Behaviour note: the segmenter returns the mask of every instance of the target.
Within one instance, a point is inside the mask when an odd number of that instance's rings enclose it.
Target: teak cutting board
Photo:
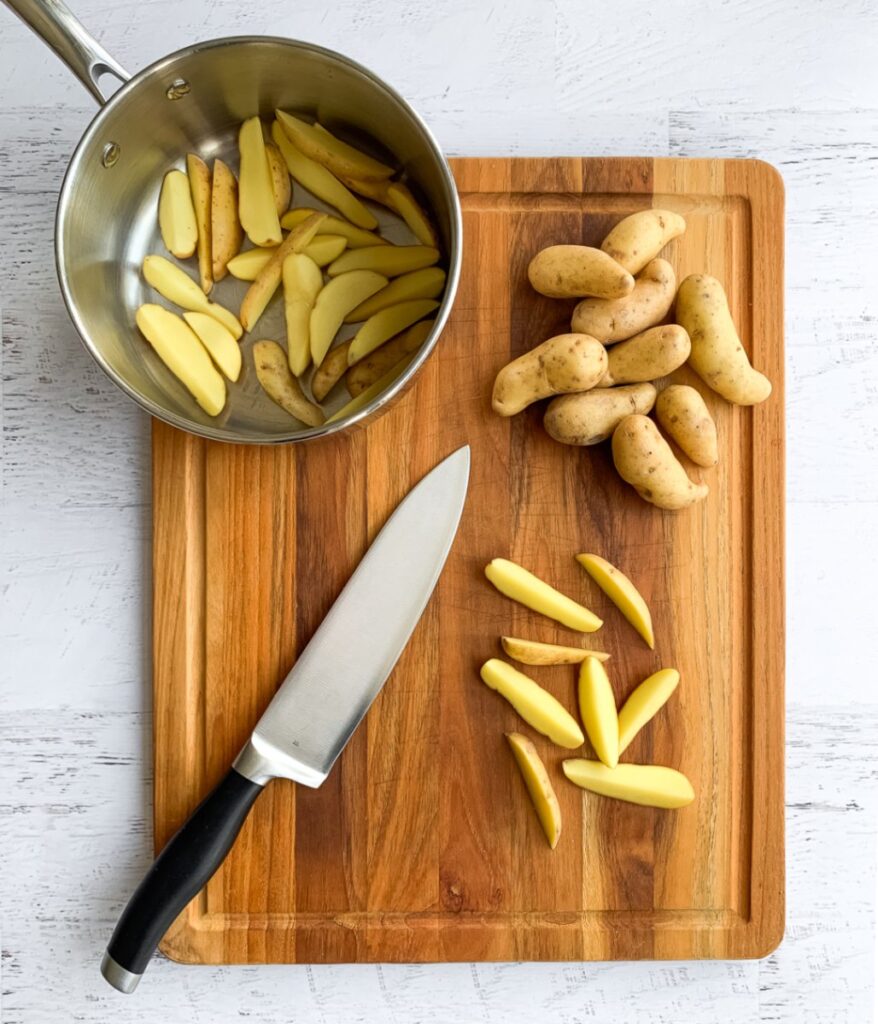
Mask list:
[[[460,444],[472,445],[472,481],[460,530],[439,586],[394,673],[324,786],[317,791],[275,781],[260,798],[224,867],[180,917],[161,948],[187,962],[321,962],[756,957],[777,945],[784,923],[783,748],[784,578],[783,189],[774,171],[757,161],[614,159],[454,160],[464,213],[465,255],[460,289],[450,324],[414,387],[368,429],[303,447],[255,448],[206,443],[156,422],[153,435],[155,595],[155,840],[159,849],[223,772],[388,514],[415,481]],[[490,385],[503,363],[567,326],[571,303],[542,299],[526,284],[526,262],[540,247],[557,242],[597,243],[621,216],[652,205],[684,213],[688,232],[665,251],[679,275],[704,271],[723,279],[746,348],[775,385],[770,401],[752,410],[730,407],[699,384],[718,422],[721,456],[718,468],[691,472],[711,485],[707,501],[681,513],[664,513],[642,502],[614,473],[607,445],[582,450],[553,443],[541,428],[541,407],[506,421],[490,413]],[[525,726],[506,702],[479,682],[478,669],[505,633],[563,643],[582,639],[500,596],[481,574],[494,556],[509,556],[599,612],[606,625],[587,641],[612,653],[608,668],[619,700],[659,666],[677,666],[683,678],[676,694],[631,746],[623,759],[671,765],[691,777],[697,796],[685,810],[665,811],[614,802],[575,789],[559,771],[563,752]],[[555,852],[548,849],[503,735],[514,728],[531,734],[548,765],[563,810],[563,834]],[[653,654],[573,560],[577,551],[599,552],[633,576],[652,609],[658,644]],[[575,669],[562,667],[528,670],[570,707],[575,708]]]

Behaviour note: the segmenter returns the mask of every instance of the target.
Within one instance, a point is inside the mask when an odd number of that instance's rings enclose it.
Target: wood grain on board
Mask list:
[[[301,447],[249,448],[212,444],[154,424],[155,837],[160,848],[223,772],[389,512],[415,481],[460,444],[472,445],[473,475],[460,531],[438,588],[394,673],[324,786],[315,792],[278,780],[261,796],[223,868],[177,920],[162,949],[188,963],[733,958],[765,955],[780,940],[784,918],[783,789],[783,191],[775,172],[756,161],[637,159],[462,159],[453,162],[464,211],[465,252],[461,283],[451,322],[413,388],[368,429]],[[687,217],[687,232],[664,252],[680,275],[701,270],[723,279],[744,344],[775,385],[771,400],[753,410],[730,407],[699,384],[719,425],[721,461],[714,470],[689,469],[711,487],[707,501],[681,513],[664,513],[642,502],[614,473],[607,446],[578,450],[553,443],[542,429],[540,407],[505,421],[489,411],[492,377],[509,358],[566,328],[572,304],[541,298],[526,283],[525,266],[535,250],[558,241],[597,244],[616,219],[648,205],[673,208]],[[482,578],[483,565],[496,555],[513,558],[599,612],[606,624],[591,640],[613,654],[608,666],[619,702],[647,673],[675,665],[683,678],[675,696],[630,747],[624,759],[671,765],[692,778],[697,800],[673,813],[605,800],[571,787],[559,771],[563,753],[522,724],[508,704],[478,681],[478,666],[497,652],[502,632],[563,643],[576,636],[503,598]],[[564,814],[564,833],[554,853],[546,844],[502,734],[515,727],[529,733],[548,764]],[[572,558],[584,549],[602,554],[632,575],[652,608],[658,644],[651,653]],[[575,671],[560,667],[531,672],[571,708],[575,701]],[[674,379],[696,382],[685,369]]]

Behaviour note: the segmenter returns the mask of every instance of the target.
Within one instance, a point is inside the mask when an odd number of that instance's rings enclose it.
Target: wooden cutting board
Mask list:
[[[202,963],[629,959],[763,956],[778,943],[784,923],[783,740],[784,578],[783,187],[773,169],[756,161],[613,159],[454,160],[464,213],[465,254],[461,286],[450,324],[414,387],[368,429],[303,447],[254,448],[208,443],[154,424],[155,840],[159,849],[226,768],[386,517],[414,482],[461,443],[473,446],[471,488],[457,540],[433,599],[389,681],[323,788],[313,791],[279,780],[262,795],[224,867],[179,918],[161,948],[174,959]],[[679,276],[702,270],[723,279],[746,348],[775,384],[771,400],[753,410],[730,407],[701,387],[719,425],[720,466],[691,472],[711,485],[708,500],[688,511],[666,514],[642,502],[614,473],[607,445],[585,450],[557,445],[544,434],[539,407],[508,421],[491,414],[489,397],[495,372],[510,359],[566,327],[572,304],[541,298],[526,285],[526,262],[541,246],[562,241],[596,244],[622,215],[653,205],[684,213],[688,231],[666,251]],[[563,753],[523,725],[509,705],[479,682],[478,665],[497,653],[500,633],[567,643],[574,635],[503,598],[482,577],[483,566],[494,556],[511,557],[591,607],[606,620],[593,642],[612,654],[609,669],[618,700],[659,666],[676,666],[683,677],[677,693],[632,745],[624,759],[673,765],[693,780],[696,802],[673,813],[587,795],[565,781],[559,768]],[[544,839],[502,734],[518,727],[531,734],[549,767],[563,809],[563,835],[554,853]],[[573,560],[577,551],[599,552],[633,576],[652,609],[658,643],[653,654]],[[560,666],[531,672],[570,707],[575,707],[575,670]]]

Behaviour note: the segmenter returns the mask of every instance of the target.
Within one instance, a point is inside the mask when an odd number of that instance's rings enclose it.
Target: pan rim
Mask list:
[[[101,106],[84,131],[73,152],[63,177],[54,219],[54,252],[56,272],[65,306],[83,346],[108,378],[134,402],[153,417],[187,433],[213,441],[226,443],[262,445],[295,444],[344,433],[357,426],[363,426],[405,392],[432,353],[445,327],[455,300],[461,272],[463,230],[461,204],[454,177],[446,157],[429,127],[421,116],[397,89],[363,64],[337,51],[309,42],[288,37],[263,35],[236,35],[216,38],[195,43],[159,58],[133,75]],[[67,276],[62,230],[85,152],[104,123],[122,100],[176,61],[206,50],[261,44],[280,45],[310,52],[327,57],[360,73],[402,107],[418,128],[435,161],[450,200],[450,222],[446,287],[432,330],[416,356],[400,376],[368,404],[345,418],[315,427],[269,436],[245,436],[235,431],[200,423],[165,409],[138,391],[110,366],[95,346],[72,293]]]

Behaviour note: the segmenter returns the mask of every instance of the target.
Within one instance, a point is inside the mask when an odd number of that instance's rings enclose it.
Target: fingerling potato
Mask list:
[[[548,405],[543,422],[547,433],[555,440],[565,444],[584,446],[595,445],[609,438],[623,417],[636,413],[645,414],[651,410],[656,398],[656,388],[650,383],[639,383],[627,386],[608,388],[596,388],[588,392],[562,395],[553,399]]]
[[[439,259],[439,250],[433,247],[417,245],[405,246],[384,245],[352,249],[344,253],[328,267],[327,272],[331,277],[354,270],[370,270],[389,278],[434,265]]]
[[[345,374],[348,369],[348,352],[351,342],[347,340],[333,348],[331,348],[315,371],[311,381],[311,392],[314,398],[318,403],[323,401]],[[354,393],[348,388],[351,395],[355,397]]]
[[[545,766],[531,740],[520,733],[507,733],[506,737],[518,766],[544,833],[551,849],[555,848],[560,837],[562,828],[561,808]]]
[[[633,292],[622,298],[613,299],[585,298],[577,305],[572,316],[572,328],[574,332],[587,334],[608,345],[625,340],[661,322],[667,314],[673,304],[676,285],[676,277],[670,264],[662,259],[653,259],[636,278]]]
[[[276,210],[279,218],[288,209],[292,193],[290,173],[279,149],[274,142],[265,142],[265,149],[271,175],[272,185],[272,190],[275,200]]]
[[[689,356],[691,349],[689,337],[682,327],[673,324],[651,328],[609,349],[607,371],[595,387],[603,388],[650,381],[669,374],[682,365]]]
[[[327,130],[321,132],[314,126],[282,110],[276,110],[276,117],[293,144],[311,159],[320,163],[336,175],[342,174],[361,179],[382,179],[391,177],[394,172],[393,168],[371,157],[354,147],[349,145]]]
[[[168,172],[164,177],[160,193],[158,213],[159,227],[165,247],[173,255],[179,259],[187,259],[195,253],[198,239],[198,229],[188,177],[183,171],[176,169]]]
[[[365,321],[352,340],[348,355],[349,365],[353,365],[403,330],[435,311],[439,304],[435,299],[416,299],[389,307],[378,312]]]
[[[500,643],[508,657],[523,664],[538,665],[580,664],[588,657],[593,657],[602,662],[608,660],[610,655],[605,652],[540,642],[513,637],[503,636]]]
[[[531,259],[526,273],[532,286],[540,294],[554,298],[576,298],[586,296],[595,296],[608,299],[616,299],[629,295],[635,287],[634,277],[610,256],[598,249],[586,246],[560,244],[544,248]]]
[[[404,357],[412,354],[419,349],[431,331],[435,321],[429,319],[420,321],[388,341],[347,370],[346,379],[346,386],[352,397],[357,397],[383,376]]]
[[[239,151],[240,159],[239,182],[239,218],[243,229],[254,246],[280,245],[282,238],[276,203],[272,174],[266,150],[261,120],[257,115],[246,120],[241,126],[239,132]]]
[[[664,431],[693,462],[702,467],[713,467],[718,461],[718,450],[716,425],[701,394],[694,388],[686,385],[672,385],[662,391],[656,401],[656,418]]]
[[[660,209],[651,209],[636,212],[620,221],[607,235],[600,248],[631,274],[636,275],[672,240],[684,233],[686,225],[683,217],[671,211]]]
[[[212,274],[214,281],[218,281],[225,277],[228,270],[228,265],[239,252],[243,239],[243,231],[240,224],[238,212],[238,185],[236,177],[223,161],[217,158],[214,162],[211,196],[211,252]]]
[[[387,278],[370,270],[355,270],[338,276],[329,281],[319,293],[311,314],[310,329],[311,356],[316,367],[320,366],[347,314],[360,303],[387,285]]]
[[[197,155],[190,153],[186,157],[187,170],[198,231],[197,251],[200,283],[205,295],[209,294],[213,287],[211,225],[212,181],[211,172],[206,163]]]
[[[623,419],[613,433],[612,452],[615,466],[621,478],[631,485],[643,499],[664,510],[681,510],[705,498],[708,492],[707,485],[692,482],[651,419],[645,416],[634,414]]]
[[[564,334],[549,339],[529,352],[512,361],[500,370],[495,380],[492,398],[492,408],[501,416],[513,416],[535,401],[557,394],[590,390],[602,379],[607,369],[608,362],[606,348],[593,338],[583,334]]]
[[[304,394],[298,381],[292,374],[285,351],[277,342],[270,340],[262,340],[254,343],[253,348],[254,363],[258,380],[268,396],[288,413],[308,426],[320,426],[325,420],[323,412],[317,405],[309,401]]]

